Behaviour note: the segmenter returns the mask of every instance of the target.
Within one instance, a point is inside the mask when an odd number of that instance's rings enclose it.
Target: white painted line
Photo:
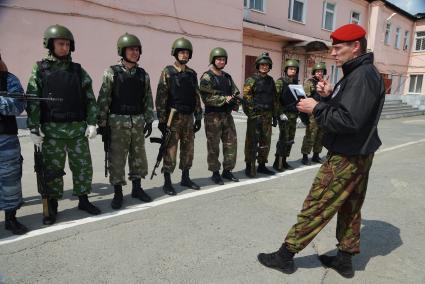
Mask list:
[[[121,210],[102,214],[98,216],[94,216],[67,222],[58,223],[54,225],[36,230],[31,231],[24,235],[8,237],[0,240],[0,246],[20,241],[26,239],[54,232],[70,228],[81,225],[108,219],[156,207],[166,204],[195,197],[217,192],[241,186],[259,183],[298,173],[320,167],[320,164],[305,166],[271,176],[264,177],[246,180],[245,181],[229,183],[221,186],[212,187],[210,188],[183,194],[177,196],[169,197],[149,203],[140,204]],[[395,150],[401,148],[420,143],[425,142],[425,138],[420,140],[406,143],[384,149],[376,152],[378,154]]]

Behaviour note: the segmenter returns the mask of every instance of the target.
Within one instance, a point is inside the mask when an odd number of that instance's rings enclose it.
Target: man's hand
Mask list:
[[[96,128],[96,126],[92,125],[88,125],[85,132],[85,136],[89,138],[90,139],[91,139],[95,138],[97,133]]]
[[[332,92],[332,87],[329,81],[329,76],[327,76],[326,79],[323,79],[318,82],[316,88],[317,93],[322,97],[328,97]]]
[[[229,104],[233,102],[233,97],[231,96],[226,96],[226,103]]]
[[[288,117],[284,114],[281,114],[279,117],[280,120],[283,121],[288,121]]]
[[[147,138],[151,135],[152,131],[152,122],[148,123],[145,123],[144,127],[143,134],[147,134],[145,136],[145,138]]]
[[[201,120],[195,120],[194,126],[193,127],[194,133],[195,133],[200,130],[201,126]]]
[[[317,101],[312,98],[308,98],[306,99],[302,99],[296,106],[299,111],[305,113],[310,114],[312,113],[314,108],[318,103]]]
[[[36,129],[31,129],[30,132],[30,137],[34,145],[40,148],[43,142],[43,140],[44,134],[40,131],[42,130]]]

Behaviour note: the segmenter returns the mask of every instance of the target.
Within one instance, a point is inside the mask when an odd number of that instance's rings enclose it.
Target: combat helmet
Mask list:
[[[227,62],[228,55],[225,49],[220,47],[216,47],[211,50],[209,57],[209,62],[210,64],[214,64],[214,61],[216,57],[225,57],[226,59],[226,64]]]
[[[72,53],[75,49],[74,37],[73,36],[69,29],[63,26],[59,25],[54,25],[50,26],[45,30],[43,38],[43,45],[46,49],[53,50],[53,39],[65,39],[70,41],[70,50]]]
[[[257,70],[259,69],[259,65],[263,63],[269,65],[270,69],[272,69],[272,59],[270,57],[268,52],[263,52],[257,57],[255,61],[255,65]]]
[[[294,59],[289,59],[285,61],[284,69],[285,73],[286,73],[286,72],[289,67],[293,67],[297,68],[297,73],[299,70],[299,64],[298,60]]]
[[[326,64],[323,62],[318,62],[320,63],[315,63],[312,69],[312,75],[315,75],[315,71],[319,70],[323,70],[323,75],[326,75],[327,73]]]
[[[192,57],[193,49],[192,45],[190,41],[183,37],[182,37],[175,40],[172,45],[171,54],[172,56],[176,57],[178,52],[182,50],[188,50],[189,52],[189,59],[193,58]]]
[[[142,53],[142,46],[140,41],[138,37],[132,34],[126,33],[124,35],[120,36],[117,42],[117,51],[119,56],[124,57],[125,55],[125,48],[130,47],[139,47],[140,56]]]

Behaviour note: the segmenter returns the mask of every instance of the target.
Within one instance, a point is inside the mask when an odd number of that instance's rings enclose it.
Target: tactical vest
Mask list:
[[[37,63],[40,71],[42,84],[42,97],[49,97],[60,98],[63,100],[59,102],[40,102],[41,114],[41,123],[52,122],[73,122],[84,121],[86,118],[86,109],[87,101],[86,96],[82,88],[82,72],[81,65],[70,61],[68,69],[62,70],[51,70],[48,61],[41,61]]]
[[[125,115],[139,115],[143,113],[143,104],[146,96],[145,91],[145,77],[146,73],[144,69],[138,67],[134,75],[129,74],[129,72],[125,72],[121,65],[110,66],[114,72],[113,88],[112,95],[112,99],[110,107],[110,113],[114,114]]]
[[[167,70],[170,76],[170,96],[168,102],[168,108],[175,108],[179,112],[185,114],[191,114],[194,112],[196,105],[196,101],[195,97],[196,91],[196,75],[192,72],[179,72],[172,66],[166,66]]]
[[[1,134],[8,135],[17,135],[18,131],[15,115],[1,115],[0,113],[0,136]],[[0,72],[0,91],[7,91],[7,78],[9,74],[8,72]]]
[[[298,113],[298,111],[296,107],[297,102],[298,104],[298,99],[293,95],[288,86],[290,84],[296,84],[297,80],[295,80],[296,82],[293,82],[289,83],[282,78],[282,80],[284,83],[280,94],[278,94],[280,103],[283,107],[284,112],[294,112]]]
[[[225,97],[227,96],[231,96],[232,94],[232,81],[231,77],[228,73],[222,72],[222,76],[217,76],[215,73],[210,70],[204,73],[206,73],[209,75],[212,80],[212,89],[220,91],[220,95]],[[221,106],[217,107],[218,106],[210,106],[206,105],[205,108],[205,113],[218,112],[225,112],[230,113],[232,110],[232,105],[226,103]]]
[[[269,111],[273,109],[273,106],[275,94],[275,85],[272,77],[268,76],[263,77],[256,74],[253,78],[255,79],[255,94],[253,98],[254,106],[258,109],[264,111]]]
[[[313,84],[314,90],[311,91],[311,93],[310,97],[316,100],[316,101],[320,101],[320,96],[317,92],[316,89],[317,91],[317,85],[319,81],[314,78],[309,79],[309,81]]]

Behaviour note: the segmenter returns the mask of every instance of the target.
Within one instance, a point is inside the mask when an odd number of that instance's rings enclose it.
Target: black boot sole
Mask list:
[[[96,208],[90,208],[92,209],[85,208],[79,205],[78,204],[78,209],[86,212],[92,215],[97,215],[101,214],[101,213],[100,209],[99,209],[95,207]]]
[[[335,271],[343,277],[346,278],[353,278],[354,276],[354,271],[341,271],[332,264],[333,260],[336,257],[334,256],[320,255],[318,258],[324,267],[333,269]]]
[[[111,203],[111,208],[116,210],[117,209],[123,208],[122,207],[123,201],[119,202],[114,202],[114,199]]]
[[[257,258],[260,263],[266,267],[269,268],[279,271],[285,274],[293,274],[296,270],[296,268],[293,261],[292,260],[292,264],[287,267],[281,268],[283,267],[280,267],[270,266],[265,263],[262,258],[263,253],[259,253],[261,254],[258,254]]]
[[[52,224],[56,223],[56,217],[51,217],[51,216],[49,217],[43,217],[42,223],[45,225],[54,225]]]
[[[211,177],[211,179],[215,184],[220,185],[224,185],[224,181],[221,179],[219,179]]]
[[[183,186],[190,188],[194,190],[200,190],[200,186],[193,184],[185,183],[181,182],[180,185]]]
[[[21,223],[19,227],[12,228],[11,226],[7,226],[6,224],[5,228],[6,230],[11,231],[12,234],[17,235],[21,235],[26,234],[29,230],[23,225]]]

